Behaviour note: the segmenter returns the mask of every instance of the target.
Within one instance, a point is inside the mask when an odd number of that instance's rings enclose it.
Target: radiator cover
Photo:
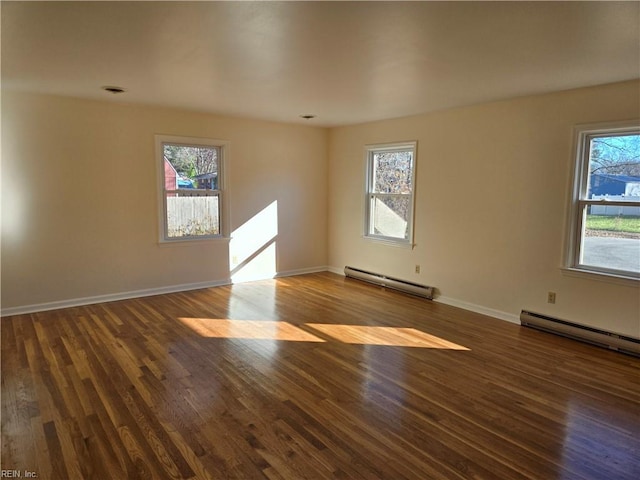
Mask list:
[[[528,311],[522,310],[520,317],[521,325],[543,331],[563,336],[620,352],[640,357],[640,339],[621,335],[567,321]]]
[[[371,272],[347,266],[345,266],[344,271],[346,276],[378,285],[390,288],[407,293],[429,299],[433,299],[434,289],[433,287],[423,285],[391,277],[381,274]]]

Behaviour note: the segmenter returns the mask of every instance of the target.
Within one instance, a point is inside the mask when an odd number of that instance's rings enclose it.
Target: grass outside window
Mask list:
[[[615,216],[593,215],[587,215],[586,224],[586,230],[596,233],[604,233],[608,232],[625,233],[635,237],[635,236],[640,237],[640,216]]]

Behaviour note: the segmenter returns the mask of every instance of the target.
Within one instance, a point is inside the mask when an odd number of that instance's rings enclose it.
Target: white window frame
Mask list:
[[[591,138],[629,134],[640,134],[640,119],[631,121],[579,125],[574,128],[574,155],[575,161],[572,176],[572,191],[569,211],[564,270],[569,273],[586,274],[592,277],[625,282],[631,280],[634,284],[640,281],[640,274],[626,270],[618,270],[595,266],[582,263],[583,245],[583,234],[586,218],[586,208],[592,205],[603,205],[640,206],[640,202],[624,202],[587,199],[589,180],[590,145]]]
[[[417,141],[408,141],[404,142],[379,144],[365,145],[365,152],[366,174],[364,204],[364,222],[363,235],[364,239],[400,247],[411,248],[415,247],[414,240],[415,197],[416,183],[417,157]],[[372,233],[372,218],[371,199],[378,195],[373,192],[374,180],[374,169],[373,160],[376,153],[394,152],[395,151],[412,151],[412,160],[411,183],[412,189],[411,194],[398,194],[398,196],[406,196],[410,197],[409,204],[408,233],[407,238],[401,238],[381,235]]]
[[[225,240],[229,241],[229,226],[228,191],[226,177],[226,165],[229,155],[229,142],[224,140],[167,135],[154,135],[157,173],[159,242],[166,245],[184,242]],[[219,234],[211,235],[196,235],[177,237],[169,237],[167,227],[167,208],[164,166],[164,145],[177,145],[187,147],[215,147],[219,150],[217,190],[194,190],[193,194],[207,196],[217,196],[219,203],[218,211],[219,219]]]

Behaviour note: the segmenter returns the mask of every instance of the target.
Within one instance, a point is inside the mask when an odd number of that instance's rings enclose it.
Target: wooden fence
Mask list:
[[[609,205],[603,204],[605,205],[591,205],[589,213],[592,215],[615,216],[640,216],[640,207],[634,206],[629,206]],[[631,201],[636,202],[640,201],[640,196],[606,195],[595,195],[591,198],[594,200],[627,201]]]
[[[220,233],[219,214],[219,200],[218,196],[169,196],[166,198],[167,214],[167,232],[169,237],[179,237],[197,235],[216,235]]]

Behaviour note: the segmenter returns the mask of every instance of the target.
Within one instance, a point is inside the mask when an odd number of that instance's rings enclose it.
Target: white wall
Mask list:
[[[292,272],[326,267],[327,197],[327,129],[221,117],[178,110],[125,105],[30,94],[2,92],[2,309],[6,309],[175,286],[227,282],[230,276],[228,242],[201,242],[162,247],[158,241],[158,214],[154,134],[178,135],[226,140],[231,143],[228,170],[232,231],[276,200],[278,220],[275,251],[277,272]]]
[[[329,165],[329,265],[338,270],[348,265],[435,286],[440,290],[439,300],[494,314],[500,318],[516,320],[520,310],[526,309],[640,338],[640,292],[637,284],[619,284],[568,275],[561,271],[572,159],[573,126],[577,124],[640,118],[640,85],[637,81],[617,84],[517,99],[368,124],[332,129],[330,133]],[[376,244],[363,239],[364,144],[418,140],[416,200],[415,248],[411,250]],[[557,292],[557,304],[546,303],[548,290]],[[414,274],[415,264],[421,265],[421,274]]]

